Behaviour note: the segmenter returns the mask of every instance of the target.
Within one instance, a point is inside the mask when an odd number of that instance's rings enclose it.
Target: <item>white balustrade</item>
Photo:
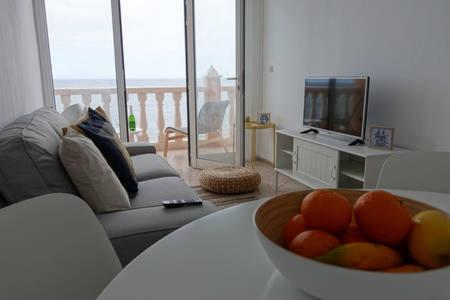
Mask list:
[[[111,94],[106,93],[102,93],[101,96],[102,98],[103,108],[105,112],[111,120],[110,106],[111,102]]]
[[[158,144],[163,144],[165,139],[164,134],[165,125],[164,110],[163,105],[164,97],[164,93],[160,92],[158,92],[157,94],[156,92],[157,110],[157,118],[158,138]]]
[[[88,93],[84,93],[80,96],[82,96],[82,103],[85,105],[83,106],[90,107],[91,105],[92,99],[92,95]]]
[[[182,94],[181,92],[180,92],[176,92],[172,93],[173,102],[175,109],[174,127],[177,128],[182,128],[181,106]],[[183,148],[187,146],[183,141],[184,136],[180,135],[179,136],[180,138],[173,140],[172,143],[171,147],[176,148]]]
[[[63,109],[66,109],[71,103],[71,95],[69,94],[62,94],[60,95],[61,97],[61,101],[63,105]]]
[[[133,87],[126,90],[128,98],[132,95],[137,95],[139,110],[139,123],[140,131],[135,134],[137,140],[147,142],[151,140],[157,140],[156,148],[162,149],[165,139],[164,132],[166,124],[166,117],[164,111],[164,105],[174,105],[174,118],[173,123],[168,126],[182,127],[181,102],[184,95],[186,98],[186,87]],[[64,109],[71,105],[74,101],[73,96],[81,97],[81,103],[87,106],[93,105],[94,96],[100,96],[102,107],[111,119],[115,116],[111,116],[111,109],[112,95],[116,96],[117,93],[115,88],[65,88],[63,89],[55,89],[55,93],[56,99],[62,103],[62,108]],[[230,114],[229,119],[230,131],[233,130],[234,124],[236,94],[234,86],[222,86],[221,90],[226,93],[230,101]],[[151,119],[147,108],[149,99],[154,99],[149,95],[153,95],[156,102],[156,119]],[[187,148],[187,141],[176,140],[171,143],[171,148]],[[156,125],[157,132],[149,132],[149,121]],[[173,102],[164,100],[169,93],[173,97]],[[117,120],[112,120],[113,124],[118,124]],[[203,88],[199,88],[199,92],[203,93]]]
[[[174,99],[175,113],[175,119],[174,123],[175,127],[179,128],[182,126],[181,111],[181,105],[182,93],[180,92],[175,92],[177,93],[172,93],[173,101]]]
[[[138,93],[138,98],[140,109],[140,126],[142,131],[139,137],[138,138],[139,141],[147,141],[149,140],[148,131],[147,133],[148,127],[147,114],[146,109],[147,93]],[[130,94],[130,93],[131,92],[127,93]]]

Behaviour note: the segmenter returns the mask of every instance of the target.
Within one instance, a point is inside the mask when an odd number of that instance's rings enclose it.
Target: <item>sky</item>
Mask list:
[[[46,7],[53,75],[55,79],[115,79],[115,71],[111,7],[111,0],[45,0]],[[121,7],[125,73],[127,78],[185,78],[184,0],[121,0]],[[235,76],[235,0],[195,0],[197,78],[203,76],[211,64],[225,77]]]

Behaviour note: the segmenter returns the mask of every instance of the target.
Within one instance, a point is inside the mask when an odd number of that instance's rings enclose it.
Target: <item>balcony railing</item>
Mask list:
[[[126,89],[128,104],[133,106],[134,113],[136,117],[138,130],[130,133],[130,137],[133,141],[154,142],[159,150],[163,148],[165,139],[164,132],[166,126],[183,127],[187,127],[186,120],[186,114],[182,115],[182,102],[186,101],[186,87],[132,87]],[[118,129],[118,116],[117,93],[116,88],[57,88],[55,91],[56,102],[57,109],[61,111],[75,103],[81,103],[87,106],[95,107],[101,105],[110,118],[114,126]],[[225,127],[231,132],[227,137],[232,137],[232,133],[235,115],[235,106],[236,94],[235,86],[220,86],[219,98],[230,101],[230,108],[227,114],[228,123]],[[172,149],[186,147],[186,141],[181,139],[172,141],[169,147]],[[198,88],[199,97],[208,102],[208,95],[210,91],[205,86]],[[173,117],[167,118],[166,112],[173,112]],[[156,114],[150,111],[156,105]]]

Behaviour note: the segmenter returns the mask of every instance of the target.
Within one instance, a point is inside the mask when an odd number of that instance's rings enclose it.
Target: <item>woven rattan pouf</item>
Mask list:
[[[199,180],[203,189],[213,192],[223,194],[235,194],[249,192],[255,190],[261,182],[261,177],[255,170],[247,168],[241,167],[229,166],[203,170],[199,175]]]

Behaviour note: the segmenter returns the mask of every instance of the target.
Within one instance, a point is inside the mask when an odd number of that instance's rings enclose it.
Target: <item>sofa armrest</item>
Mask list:
[[[149,143],[141,142],[125,142],[124,144],[130,156],[133,156],[143,154],[154,154],[156,153],[156,149],[154,145]]]

